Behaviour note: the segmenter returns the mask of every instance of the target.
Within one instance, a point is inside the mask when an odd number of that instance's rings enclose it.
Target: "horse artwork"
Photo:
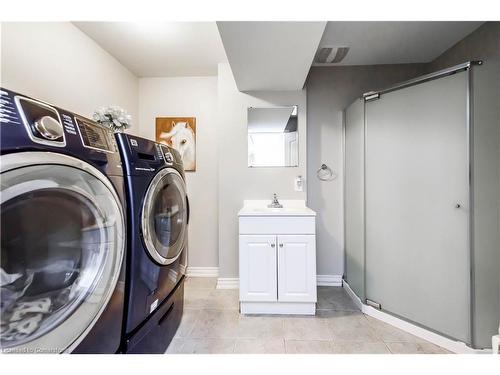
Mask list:
[[[181,155],[185,171],[196,171],[196,117],[160,117],[156,119],[156,141],[169,146],[177,150]]]

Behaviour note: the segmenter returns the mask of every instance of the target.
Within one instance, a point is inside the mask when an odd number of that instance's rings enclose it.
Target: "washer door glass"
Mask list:
[[[76,341],[96,320],[114,290],[123,255],[123,217],[120,204],[113,189],[99,176],[68,165],[32,165],[2,172],[1,182],[1,347],[3,351],[22,352],[38,351],[61,352]]]
[[[187,207],[185,185],[184,181],[179,173],[173,169],[165,168],[158,173],[153,179],[146,194],[142,214],[142,226],[144,242],[147,250],[151,257],[158,263],[162,265],[170,264],[176,260],[182,251],[185,245],[185,241],[187,224]]]

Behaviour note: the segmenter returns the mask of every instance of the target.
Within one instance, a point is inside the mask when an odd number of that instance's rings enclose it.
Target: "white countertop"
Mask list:
[[[273,201],[271,200],[244,200],[243,208],[238,212],[238,216],[316,216],[316,212],[307,207],[304,200],[278,200],[283,206],[283,208],[272,208],[266,207]]]

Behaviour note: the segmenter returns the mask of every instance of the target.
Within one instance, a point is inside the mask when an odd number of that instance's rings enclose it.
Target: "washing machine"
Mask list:
[[[0,92],[1,184],[1,213],[0,300],[1,317],[0,349],[6,353],[114,353],[118,351],[121,339],[124,299],[126,229],[124,204],[124,181],[121,160],[113,134],[86,118],[44,102],[1,88]]]
[[[181,157],[175,150],[147,139],[124,134],[116,134],[117,141],[124,165],[128,215],[128,249],[124,333],[122,351],[126,353],[164,353],[181,320],[183,306],[183,288],[189,214],[189,206]]]

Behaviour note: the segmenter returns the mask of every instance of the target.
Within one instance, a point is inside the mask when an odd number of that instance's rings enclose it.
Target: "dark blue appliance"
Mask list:
[[[164,353],[180,322],[183,308],[183,289],[189,208],[185,184],[183,166],[179,153],[165,145],[161,145],[146,139],[125,134],[116,134],[117,140],[124,165],[128,215],[128,248],[124,335],[122,351],[128,353]]]
[[[3,352],[30,353],[117,353],[120,344],[124,302],[126,230],[124,203],[124,181],[121,160],[113,133],[99,126],[91,120],[41,101],[1,88],[0,93],[1,185],[1,324],[0,345]]]

